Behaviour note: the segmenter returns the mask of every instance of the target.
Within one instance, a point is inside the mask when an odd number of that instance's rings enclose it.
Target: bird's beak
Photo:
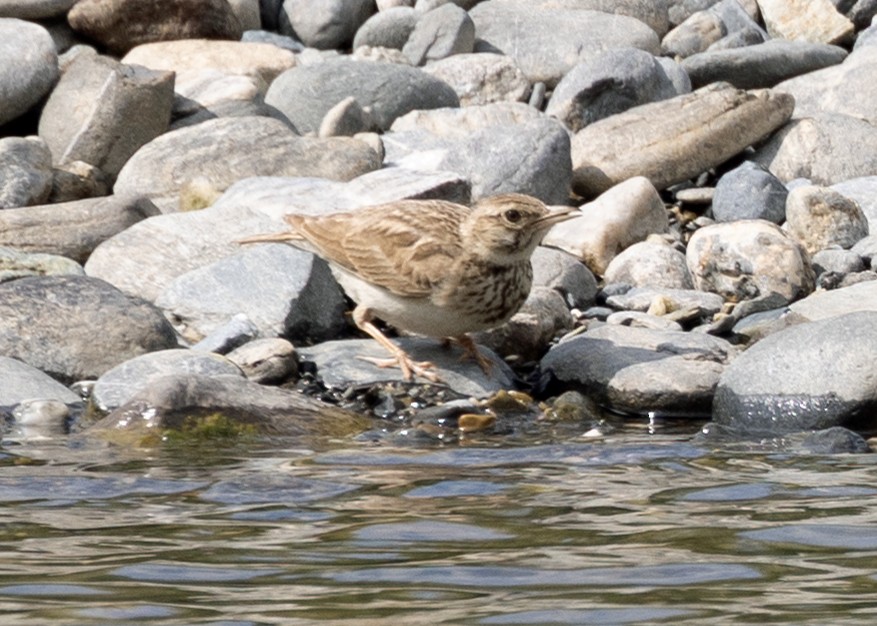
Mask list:
[[[536,223],[540,229],[547,229],[558,223],[583,215],[579,209],[571,207],[553,207],[548,209],[552,211],[547,215],[538,219]]]

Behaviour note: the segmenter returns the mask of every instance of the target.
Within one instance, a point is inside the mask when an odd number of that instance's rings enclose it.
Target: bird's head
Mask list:
[[[551,210],[536,198],[522,194],[510,193],[485,198],[474,205],[471,213],[461,225],[461,231],[464,247],[468,251],[491,259],[497,263],[507,263],[528,260],[544,236],[552,226],[580,214],[578,210],[567,207]]]

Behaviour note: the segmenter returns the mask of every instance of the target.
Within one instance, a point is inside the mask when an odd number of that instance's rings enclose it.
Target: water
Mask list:
[[[877,470],[873,455],[804,456],[715,450],[690,443],[689,432],[650,433],[630,427],[597,442],[579,436],[509,445],[494,441],[410,449],[350,442],[320,452],[275,444],[174,446],[142,455],[110,449],[77,449],[60,440],[18,446],[5,442],[0,465],[0,616],[3,624],[705,624],[873,624],[877,618]]]

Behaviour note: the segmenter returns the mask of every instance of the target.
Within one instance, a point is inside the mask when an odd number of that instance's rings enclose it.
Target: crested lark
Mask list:
[[[444,200],[405,200],[348,212],[316,217],[293,214],[285,216],[292,232],[249,237],[241,242],[288,241],[325,259],[346,293],[357,303],[352,317],[358,327],[380,343],[394,357],[385,360],[366,359],[382,367],[398,366],[408,381],[415,374],[437,382],[430,362],[417,362],[384,335],[372,320],[377,317],[400,329],[429,336],[456,339],[486,372],[491,362],[479,353],[468,333],[501,325],[516,313],[529,294],[532,281],[530,257],[551,226],[579,214],[575,209],[549,210],[540,200],[520,194],[505,194],[484,199],[470,208]]]

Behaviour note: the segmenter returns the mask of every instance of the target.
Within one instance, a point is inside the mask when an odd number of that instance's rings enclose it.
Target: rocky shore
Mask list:
[[[281,435],[308,441],[416,425],[427,438],[502,428],[504,419],[572,419],[589,432],[604,413],[712,419],[700,436],[713,443],[747,440],[811,451],[864,451],[877,425],[877,267],[877,99],[877,4],[868,0],[260,0],[4,0],[0,2],[0,402],[7,439],[67,434],[149,446],[170,432],[213,429],[234,434]],[[398,337],[415,358],[434,361],[445,385],[403,384],[397,373],[356,358],[378,347],[354,333],[348,302],[323,261],[286,244],[239,245],[245,236],[284,230],[286,213],[322,214],[408,198],[439,198],[465,203],[502,192],[525,192],[549,204],[579,206],[582,216],[553,228],[534,257],[536,284],[525,306],[507,325],[475,336],[496,363],[490,375],[432,339]]]

